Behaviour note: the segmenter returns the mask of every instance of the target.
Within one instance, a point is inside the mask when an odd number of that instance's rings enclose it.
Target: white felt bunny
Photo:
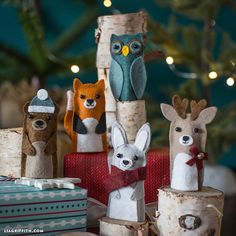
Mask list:
[[[134,221],[138,222],[145,221],[145,216],[144,181],[146,177],[146,153],[150,145],[151,133],[149,123],[144,124],[140,129],[138,133],[134,144],[128,144],[126,134],[122,126],[117,122],[115,122],[112,127],[112,143],[115,150],[109,154],[108,161],[110,176],[105,182],[105,186],[109,193],[109,200],[107,214],[108,217],[116,219]]]

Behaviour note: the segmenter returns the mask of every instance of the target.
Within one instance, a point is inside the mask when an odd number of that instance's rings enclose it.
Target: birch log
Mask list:
[[[157,226],[160,236],[171,236],[175,235],[182,236],[220,236],[222,215],[223,210],[224,198],[223,194],[221,191],[208,187],[203,187],[202,191],[196,192],[183,192],[171,189],[172,188],[165,188],[159,189],[158,211]]]
[[[148,236],[148,223],[146,222],[136,222],[117,220],[106,217],[103,217],[100,221],[100,231],[99,235],[102,236],[113,236],[117,235],[128,236]]]
[[[116,120],[116,102],[112,94],[109,82],[109,71],[111,59],[110,50],[110,38],[113,33],[118,35],[122,34],[126,34],[147,33],[147,14],[141,10],[140,12],[127,14],[121,14],[102,16],[98,17],[98,27],[95,31],[96,42],[98,43],[96,59],[96,64],[98,72],[98,79],[105,79],[105,86],[106,108],[107,123],[108,141],[110,144],[109,140],[111,129],[112,123]]]
[[[8,176],[9,175],[15,177],[20,177],[21,175],[21,155],[22,135],[22,128],[12,128],[10,129],[1,129],[0,132],[0,175],[4,175]]]
[[[137,101],[117,102],[117,120],[124,128],[126,132],[128,141],[130,143],[134,143],[136,136],[138,131],[145,122],[146,124],[146,116],[145,101],[143,100],[137,100]]]

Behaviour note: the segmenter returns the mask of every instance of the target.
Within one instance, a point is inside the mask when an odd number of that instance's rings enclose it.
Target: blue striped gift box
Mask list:
[[[60,189],[40,190],[36,188],[17,184],[9,181],[0,182],[0,235],[7,233],[9,235],[22,235],[33,234],[32,230],[39,230],[43,231],[44,235],[55,235],[65,231],[86,231],[86,221],[87,199],[87,190],[77,187],[73,190],[69,189]]]

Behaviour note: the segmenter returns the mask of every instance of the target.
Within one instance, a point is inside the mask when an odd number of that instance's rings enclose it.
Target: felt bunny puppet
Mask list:
[[[126,134],[122,126],[117,122],[115,122],[112,127],[112,143],[115,150],[109,154],[108,161],[110,172],[110,177],[105,182],[105,186],[109,194],[109,199],[107,215],[108,217],[121,220],[126,220],[138,222],[145,221],[145,211],[144,188],[144,181],[146,177],[146,153],[149,147],[151,135],[150,127],[148,123],[144,124],[139,130],[134,144],[128,144]]]

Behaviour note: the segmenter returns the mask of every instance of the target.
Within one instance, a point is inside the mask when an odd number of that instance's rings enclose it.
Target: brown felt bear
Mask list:
[[[52,101],[48,95],[47,91],[43,89],[38,91],[36,98],[35,96],[32,101],[26,103],[23,110],[24,112],[23,138],[22,145],[22,170],[21,172],[22,176],[30,178],[53,178],[57,177],[57,117],[59,109]]]

